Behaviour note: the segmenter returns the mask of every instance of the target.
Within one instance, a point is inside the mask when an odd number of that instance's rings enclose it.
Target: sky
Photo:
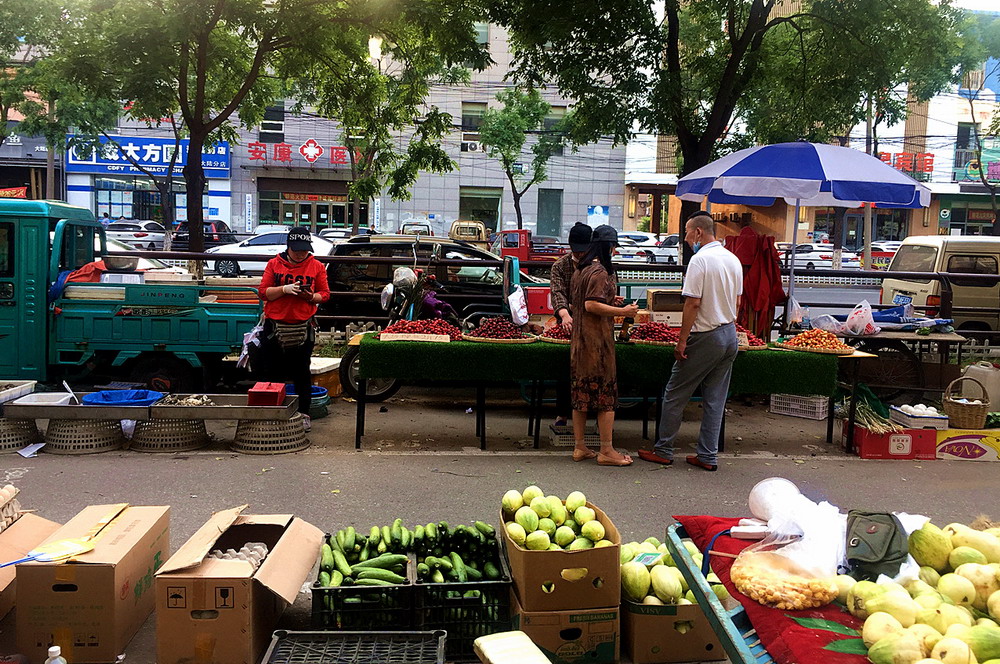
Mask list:
[[[957,0],[954,5],[966,9],[984,11],[996,11],[998,8],[998,4],[996,0]]]

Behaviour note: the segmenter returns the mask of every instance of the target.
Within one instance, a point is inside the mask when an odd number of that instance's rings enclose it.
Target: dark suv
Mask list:
[[[225,222],[218,220],[203,221],[204,245],[205,249],[234,243],[238,241],[235,235]],[[171,242],[171,250],[184,251],[189,251],[189,233],[188,222],[184,221],[178,224]]]
[[[417,266],[426,269],[436,245],[440,245],[440,259],[456,259],[501,261],[499,257],[464,242],[443,238],[419,238],[403,235],[356,236],[333,247],[330,256],[400,258],[400,265],[355,263],[329,264],[327,270],[331,292],[350,292],[358,295],[333,295],[320,309],[320,316],[336,316],[338,319],[322,321],[324,327],[343,327],[346,323],[371,321],[383,324],[388,317],[380,305],[379,295],[385,285],[391,282],[394,269],[402,265],[413,266],[415,244]],[[453,306],[461,319],[501,314],[503,310],[501,268],[496,266],[453,266],[437,265],[431,270],[441,285],[437,297]],[[521,272],[521,283],[532,283],[538,281]]]

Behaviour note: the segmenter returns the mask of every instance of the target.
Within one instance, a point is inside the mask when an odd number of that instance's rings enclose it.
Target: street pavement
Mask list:
[[[507,490],[537,484],[549,495],[581,490],[611,516],[626,540],[661,537],[674,514],[747,515],[747,495],[756,482],[775,475],[793,480],[810,499],[829,501],[843,509],[898,510],[928,515],[937,522],[968,521],[985,512],[999,517],[997,465],[991,463],[930,461],[864,461],[825,443],[825,423],[770,414],[762,401],[732,403],[727,419],[727,451],[721,455],[719,471],[712,474],[683,464],[667,468],[637,460],[631,468],[612,468],[571,461],[569,448],[552,447],[544,435],[541,449],[535,451],[526,436],[525,405],[513,389],[490,391],[489,450],[481,452],[473,435],[474,416],[465,411],[474,398],[471,388],[406,387],[384,406],[370,405],[368,434],[362,451],[353,450],[354,404],[343,399],[333,403],[331,416],[315,422],[309,450],[291,455],[251,456],[229,452],[224,443],[232,438],[232,426],[214,428],[218,441],[198,452],[162,455],[124,452],[75,457],[44,455],[27,460],[15,455],[0,456],[0,484],[11,482],[21,489],[21,503],[45,517],[63,523],[87,504],[122,502],[171,506],[171,548],[176,549],[216,510],[248,503],[252,513],[293,513],[327,531],[353,525],[366,528],[401,517],[408,525],[444,520],[459,523],[481,519],[495,523],[500,496]],[[638,407],[624,410],[616,431],[616,445],[632,452],[649,442],[642,440]],[[127,650],[128,662],[155,662],[155,621],[151,617]],[[283,617],[282,628],[309,629],[310,598],[307,591]],[[694,404],[687,410],[679,457],[691,452],[700,410]],[[13,614],[0,623],[0,654],[15,652]]]

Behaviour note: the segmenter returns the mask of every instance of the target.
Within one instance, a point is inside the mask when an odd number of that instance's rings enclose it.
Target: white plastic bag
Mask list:
[[[847,331],[846,323],[839,321],[831,315],[827,314],[823,314],[811,320],[811,324],[812,328],[828,331],[834,334],[843,334]]]
[[[508,302],[511,312],[512,320],[515,325],[524,325],[528,323],[529,319],[525,295],[523,289],[519,286],[515,286],[513,290],[508,297]]]
[[[866,299],[856,306],[852,312],[848,315],[846,323],[846,329],[849,334],[857,336],[866,336],[876,334],[882,330],[875,325],[870,304]]]

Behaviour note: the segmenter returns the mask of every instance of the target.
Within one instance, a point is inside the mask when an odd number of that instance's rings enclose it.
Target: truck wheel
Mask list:
[[[359,394],[357,382],[358,367],[360,358],[358,346],[351,346],[342,357],[339,372],[341,387],[349,397],[357,399]],[[391,397],[403,386],[399,380],[392,378],[378,378],[376,379],[368,379],[366,390],[366,402],[381,402]]]
[[[162,356],[147,355],[139,357],[129,374],[129,381],[145,384],[149,389],[163,392],[180,393],[191,393],[199,390],[202,383],[201,371],[187,363],[172,356]]]
[[[215,270],[220,276],[227,277],[237,277],[240,273],[240,268],[237,261],[230,259],[221,259],[215,262]]]

